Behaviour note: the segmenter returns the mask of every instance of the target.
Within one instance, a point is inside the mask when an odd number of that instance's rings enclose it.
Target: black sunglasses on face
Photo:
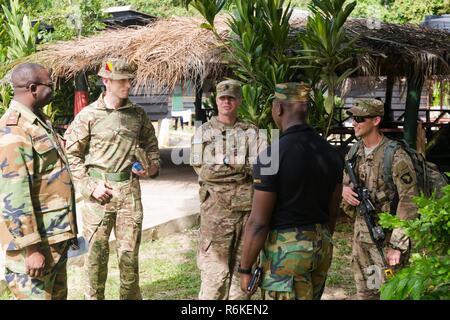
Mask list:
[[[364,121],[369,118],[374,118],[371,116],[352,116],[352,118],[355,122],[360,123],[366,122]]]

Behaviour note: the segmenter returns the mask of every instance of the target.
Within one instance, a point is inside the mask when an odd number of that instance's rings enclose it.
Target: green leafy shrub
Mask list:
[[[429,198],[421,196],[416,199],[419,210],[418,218],[406,221],[386,213],[381,215],[380,224],[386,228],[403,228],[412,241],[413,247],[413,252],[410,265],[396,273],[394,277],[385,283],[381,289],[381,299],[412,299],[416,300],[441,299],[450,300],[450,184],[444,188],[444,194],[439,199],[433,196]]]

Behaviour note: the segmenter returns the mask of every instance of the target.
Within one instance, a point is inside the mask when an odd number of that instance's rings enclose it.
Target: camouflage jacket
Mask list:
[[[2,239],[9,251],[19,250],[31,245],[43,242],[51,245],[75,237],[77,231],[75,209],[74,189],[67,160],[58,137],[54,131],[49,120],[40,112],[39,117],[26,107],[16,101],[12,101],[10,107],[0,120],[0,165],[2,176],[0,180],[0,204],[2,227]]]
[[[362,143],[356,153],[356,172],[361,182],[366,186],[370,193],[371,199],[376,209],[380,213],[390,211],[391,200],[393,196],[384,181],[383,176],[383,159],[385,146],[389,139],[384,136],[379,145],[367,156],[365,156],[364,147]],[[416,218],[417,213],[417,208],[412,199],[418,195],[415,170],[411,160],[407,153],[404,150],[400,149],[395,152],[393,160],[392,171],[393,179],[399,198],[396,214],[399,218],[407,220]],[[390,243],[392,247],[403,250],[407,250],[407,238],[401,229],[394,229],[390,239]],[[342,201],[342,208],[349,216],[355,216],[356,212],[356,208]],[[348,175],[344,172],[344,185],[348,186],[350,183]]]
[[[251,206],[252,188],[252,166],[255,162],[260,151],[266,147],[266,136],[258,137],[259,131],[257,127],[249,123],[244,122],[238,119],[233,126],[228,126],[220,122],[217,117],[212,117],[211,120],[205,123],[197,129],[192,139],[190,162],[199,177],[200,189],[200,200],[202,201],[205,197],[206,188],[209,192],[222,193],[223,198],[233,195],[236,208],[244,208],[248,211]]]
[[[96,186],[97,182],[89,177],[88,171],[92,168],[100,172],[115,173],[131,170],[132,165],[136,160],[136,148],[142,148],[147,155],[149,162],[160,165],[160,156],[154,127],[143,109],[129,101],[126,105],[117,109],[107,109],[102,94],[98,100],[84,108],[75,118],[65,133],[66,147],[68,158],[77,189],[85,198],[89,198]]]

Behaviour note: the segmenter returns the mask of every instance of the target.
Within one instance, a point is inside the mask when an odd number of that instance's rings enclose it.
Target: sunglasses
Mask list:
[[[365,121],[366,119],[371,118],[375,118],[372,116],[352,116],[352,118],[355,122],[360,123],[366,122]]]

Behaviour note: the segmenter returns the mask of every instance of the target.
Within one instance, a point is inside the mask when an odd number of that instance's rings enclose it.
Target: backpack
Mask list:
[[[401,148],[407,153],[410,157],[416,173],[419,192],[424,194],[426,197],[430,197],[434,193],[437,198],[441,197],[443,195],[442,188],[450,183],[447,176],[441,173],[436,165],[433,163],[426,161],[425,157],[420,154],[414,149],[409,146],[405,140],[395,140],[390,138],[384,147],[383,166],[383,181],[392,192],[390,211],[394,215],[396,211],[398,202],[398,194],[393,179],[392,174],[393,158],[396,151]],[[351,147],[347,156],[352,162],[356,156],[357,151],[362,143],[361,139]]]

